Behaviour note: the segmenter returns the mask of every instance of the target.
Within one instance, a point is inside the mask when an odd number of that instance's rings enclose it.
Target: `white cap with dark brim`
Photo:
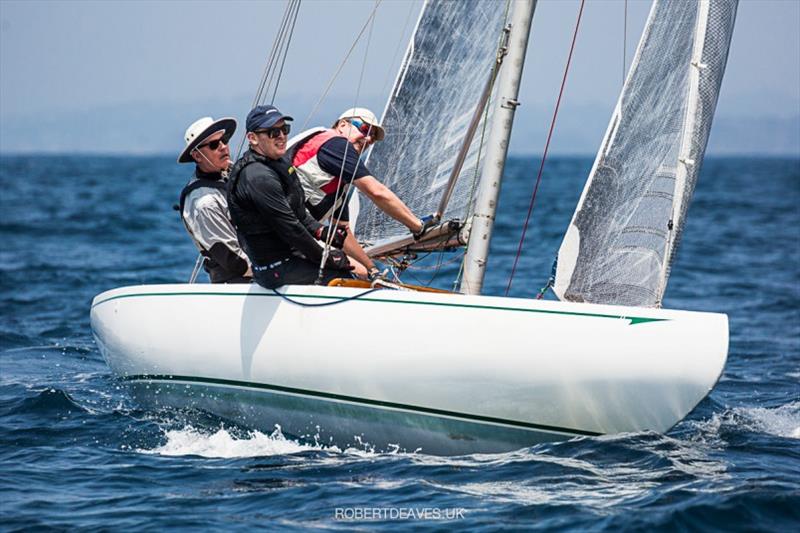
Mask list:
[[[339,116],[338,120],[356,118],[361,120],[370,125],[373,132],[375,141],[380,141],[384,139],[385,135],[385,131],[373,112],[366,108],[357,108],[348,109]]]
[[[194,161],[190,153],[204,140],[217,131],[224,130],[226,138],[232,137],[236,129],[237,124],[235,118],[227,117],[215,120],[210,117],[204,117],[199,119],[189,126],[185,133],[184,137],[187,144],[177,159],[177,163],[188,163]]]

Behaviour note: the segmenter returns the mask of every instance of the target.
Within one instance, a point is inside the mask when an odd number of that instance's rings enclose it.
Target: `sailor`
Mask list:
[[[357,262],[355,274],[372,279],[379,275],[379,271],[349,230],[349,213],[346,201],[348,187],[351,182],[386,214],[406,226],[417,239],[439,220],[432,216],[419,219],[397,195],[375,178],[360,159],[361,154],[373,143],[384,139],[385,131],[373,113],[367,108],[351,108],[342,113],[330,129],[318,130],[296,143],[292,148],[292,160],[304,189],[307,209],[316,220],[329,223],[330,217],[347,232],[343,250]]]
[[[249,149],[234,165],[228,187],[228,196],[232,219],[238,231],[240,241],[252,263],[255,280],[265,288],[275,288],[287,284],[312,284],[316,282],[326,284],[334,278],[349,277],[352,267],[341,249],[345,237],[344,230],[336,230],[329,240],[328,228],[315,220],[306,210],[304,193],[295,171],[286,155],[288,134],[292,117],[284,115],[273,105],[256,106],[247,116],[246,124]],[[324,269],[319,272],[323,249],[316,239],[331,242],[335,248],[330,248]]]
[[[215,121],[210,117],[204,117],[191,124],[185,133],[186,146],[178,157],[178,163],[195,163],[195,173],[180,194],[179,210],[186,229],[204,258],[204,267],[213,283],[249,283],[252,279],[252,273],[248,259],[238,242],[235,230],[230,220],[225,183],[231,161],[228,143],[236,128],[236,121],[232,118],[223,118]]]

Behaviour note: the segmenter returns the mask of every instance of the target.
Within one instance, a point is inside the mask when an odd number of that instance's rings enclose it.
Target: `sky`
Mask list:
[[[233,116],[242,121],[248,112],[286,5],[285,1],[92,1],[0,0],[0,153],[16,152],[179,153],[185,128],[200,116]],[[381,112],[421,4],[417,1],[383,0],[377,8],[374,25],[359,42],[314,117],[308,117],[375,5],[374,0],[344,1],[303,0],[275,104],[308,125],[329,124],[342,109],[357,103]],[[741,0],[728,64],[709,146],[709,153],[791,155],[800,157],[800,0]],[[587,0],[551,151],[560,154],[594,154],[600,142],[622,86],[624,59],[629,65],[651,4],[642,0]],[[540,0],[535,13],[511,149],[516,154],[541,154],[578,14],[579,0]]]

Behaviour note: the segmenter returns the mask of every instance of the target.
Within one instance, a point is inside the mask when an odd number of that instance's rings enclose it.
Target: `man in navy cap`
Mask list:
[[[234,165],[228,187],[228,197],[231,217],[238,231],[239,239],[252,263],[255,280],[267,289],[289,284],[311,284],[318,282],[325,284],[337,277],[350,277],[351,265],[341,249],[347,233],[338,228],[328,240],[328,228],[315,220],[306,210],[303,189],[286,154],[291,117],[284,115],[273,105],[256,106],[247,116],[246,124],[249,149]],[[331,248],[320,277],[319,267],[324,251],[317,241],[331,241],[335,248]]]
[[[236,232],[230,220],[225,188],[225,180],[231,163],[228,143],[236,128],[236,122],[232,117],[214,120],[210,117],[203,117],[190,125],[185,134],[186,146],[177,159],[179,163],[195,162],[195,173],[181,192],[179,208],[185,227],[204,258],[204,266],[212,283],[248,283],[253,279],[248,259],[238,243]]]

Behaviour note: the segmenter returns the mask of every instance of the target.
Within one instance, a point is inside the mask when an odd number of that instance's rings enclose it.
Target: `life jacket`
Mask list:
[[[292,161],[304,190],[306,201],[309,205],[316,206],[328,195],[335,194],[342,180],[340,176],[335,176],[326,172],[320,167],[317,155],[323,144],[334,137],[345,137],[333,129],[329,129],[315,135],[300,145],[294,153]],[[347,183],[339,194],[338,204],[332,206],[329,213],[340,206],[346,196]]]
[[[196,190],[202,188],[208,188],[220,191],[224,196],[226,192],[226,185],[224,181],[220,180],[214,180],[203,178],[197,178],[186,185],[181,191],[179,201],[177,208],[184,224],[185,228],[192,238],[204,259],[203,264],[204,268],[208,273],[211,279],[212,283],[223,282],[231,278],[231,274],[223,267],[215,262],[210,253],[193,234],[191,229],[184,215],[184,209],[186,200],[191,193]]]
[[[181,191],[180,196],[178,209],[182,218],[186,199],[190,193],[199,188],[206,187],[223,191],[223,195],[225,194],[226,186],[224,182],[220,180],[212,180],[200,178],[187,184]]]

